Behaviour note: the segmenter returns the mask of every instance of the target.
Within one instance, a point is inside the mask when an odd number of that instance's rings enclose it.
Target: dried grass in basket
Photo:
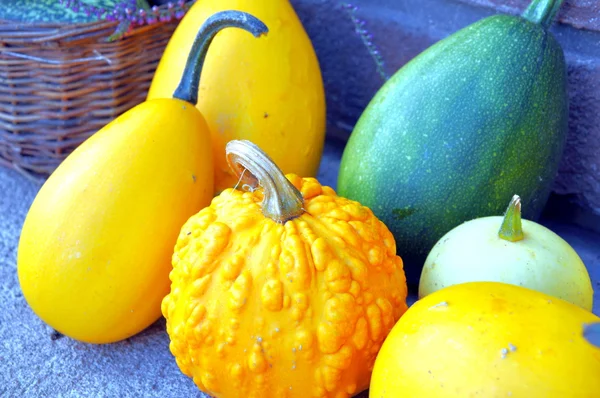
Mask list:
[[[104,21],[81,24],[26,24],[0,20],[0,164],[16,169],[31,178],[41,181],[49,175],[71,151],[87,138],[122,113],[145,99],[154,72],[166,45],[179,21],[173,20],[139,27],[132,30],[127,36],[114,41],[105,40],[115,31],[118,22]]]

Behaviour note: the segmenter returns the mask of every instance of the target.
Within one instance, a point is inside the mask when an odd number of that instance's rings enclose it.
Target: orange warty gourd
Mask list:
[[[326,105],[322,77],[318,61],[310,39],[290,2],[285,0],[202,0],[196,2],[188,11],[171,37],[157,68],[147,98],[160,98],[171,95],[179,80],[190,51],[193,39],[198,29],[210,15],[220,11],[232,9],[247,12],[264,22],[269,30],[269,35],[257,41],[235,30],[223,31],[213,42],[204,63],[198,94],[197,107],[205,117],[211,131],[215,164],[215,192],[233,187],[237,179],[230,169],[225,158],[225,144],[232,139],[251,140],[267,153],[285,173],[293,173],[307,177],[316,175],[321,159],[325,136]]]
[[[182,372],[191,377],[200,389],[215,397],[342,397],[354,395],[368,388],[372,369],[378,351],[388,333],[407,308],[406,300],[407,290],[402,260],[396,253],[395,241],[389,230],[367,207],[337,195],[331,187],[323,186],[314,178],[302,178],[293,174],[286,175],[253,143],[235,140],[227,144],[228,160],[249,191],[228,188],[212,200],[211,205],[190,218],[181,230],[174,252],[171,291],[162,301],[162,311],[167,320],[167,330],[171,340],[170,348]]]

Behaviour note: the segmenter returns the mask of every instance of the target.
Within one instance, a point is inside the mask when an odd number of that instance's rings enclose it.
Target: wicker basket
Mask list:
[[[167,43],[177,25],[178,20],[138,27],[122,39],[109,42],[105,39],[116,30],[117,23],[105,21],[93,23],[64,25],[38,24],[18,24],[14,22],[0,21],[0,164],[16,169],[29,177],[40,181],[47,177],[60,163],[64,158],[84,140],[116,117],[145,99],[156,67]]]

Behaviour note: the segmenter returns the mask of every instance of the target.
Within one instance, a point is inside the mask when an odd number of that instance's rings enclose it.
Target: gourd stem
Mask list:
[[[522,228],[521,209],[521,203],[519,195],[514,195],[510,202],[498,234],[501,239],[512,242],[521,241],[524,237]]]
[[[194,41],[189,55],[179,84],[174,93],[173,97],[189,102],[196,106],[198,99],[198,92],[201,72],[210,44],[218,32],[225,28],[232,27],[237,27],[252,33],[255,37],[259,37],[264,34],[268,34],[268,29],[266,25],[258,19],[250,14],[238,11],[224,11],[213,14],[206,20],[199,30]]]
[[[267,217],[279,223],[284,223],[303,214],[304,201],[301,192],[287,179],[282,171],[265,152],[252,142],[245,140],[232,140],[226,144],[226,156],[230,167],[235,172],[242,183],[254,188],[263,187],[264,197],[262,203],[262,213]]]
[[[551,26],[564,0],[533,0],[525,11],[523,12],[522,17],[534,23],[542,25],[546,29]]]

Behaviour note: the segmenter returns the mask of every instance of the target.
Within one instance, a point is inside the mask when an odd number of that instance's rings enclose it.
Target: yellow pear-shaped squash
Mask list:
[[[445,398],[451,397],[576,398],[590,398],[600,396],[600,351],[584,338],[585,325],[600,321],[598,317],[576,305],[535,290],[502,282],[468,282],[454,285],[437,291],[416,302],[402,317],[390,332],[376,359],[370,386],[370,397],[384,398],[407,397]]]
[[[160,317],[160,302],[169,290],[170,259],[181,226],[190,216],[209,204],[213,194],[213,163],[210,136],[205,120],[193,104],[194,93],[188,90],[198,78],[199,68],[187,75],[176,93],[177,98],[149,100],[131,109],[93,135],[68,156],[43,185],[30,208],[23,226],[18,251],[18,274],[24,297],[37,315],[56,330],[75,339],[92,343],[106,343],[121,340],[141,331]],[[199,62],[218,29],[229,26],[240,26],[238,12],[216,14],[199,34]],[[245,27],[257,35],[267,29],[257,20],[248,20],[253,29]]]
[[[295,173],[302,176],[316,176],[321,158],[325,135],[325,97],[320,69],[312,44],[294,10],[288,0],[200,0],[193,5],[179,24],[168,44],[158,66],[147,98],[157,98],[171,95],[182,73],[195,33],[200,25],[213,13],[226,9],[234,9],[247,12],[261,19],[269,29],[269,35],[261,40],[253,40],[242,32],[233,30],[225,31],[214,40],[204,64],[198,95],[197,107],[206,118],[212,135],[215,164],[215,188],[217,193],[236,184],[236,177],[229,168],[225,159],[225,144],[232,139],[249,139],[259,146],[287,173]]]
[[[394,238],[385,225],[373,215],[372,211],[356,202],[337,196],[331,188],[322,185],[315,179],[283,174],[257,147],[246,141],[233,141],[227,145],[234,167],[250,187],[249,192],[230,188],[224,191],[183,226],[173,256],[172,289],[161,304],[171,342],[170,348],[181,370],[193,379],[200,389],[215,397],[298,398],[313,397],[349,397],[367,389],[376,355],[387,334],[406,309],[407,288],[401,259],[396,253]]]

